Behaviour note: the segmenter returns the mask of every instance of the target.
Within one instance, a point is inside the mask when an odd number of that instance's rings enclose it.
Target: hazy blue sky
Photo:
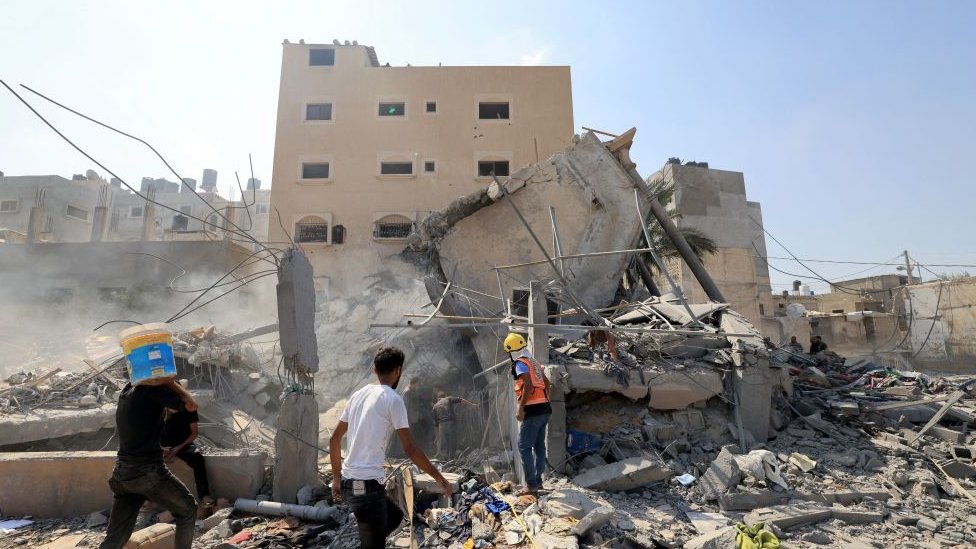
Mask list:
[[[634,157],[642,174],[649,175],[671,156],[710,162],[711,167],[745,172],[748,196],[762,203],[766,228],[801,258],[884,262],[906,248],[923,263],[976,264],[976,179],[970,156],[976,152],[976,3],[960,1],[674,2],[470,2],[180,1],[157,2],[4,0],[0,7],[0,77],[11,84],[26,84],[154,143],[185,176],[199,178],[203,167],[218,169],[221,189],[229,189],[235,169],[247,178],[247,153],[253,153],[257,178],[270,182],[282,39],[330,42],[336,38],[375,46],[381,63],[425,65],[571,64],[576,125],[615,131],[638,127]],[[0,90],[0,169],[8,175],[81,173],[94,166],[58,139],[5,90]],[[91,153],[130,182],[145,175],[173,178],[147,151],[29,98]],[[870,266],[809,264],[831,280]],[[795,273],[806,272],[793,262],[771,260],[774,266]],[[770,256],[787,255],[773,241],[768,242]],[[773,274],[778,285],[793,277]],[[888,267],[866,271],[867,275],[891,271]]]

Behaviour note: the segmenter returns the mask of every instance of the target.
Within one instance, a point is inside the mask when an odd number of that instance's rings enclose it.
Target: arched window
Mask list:
[[[407,217],[400,215],[388,215],[375,222],[374,227],[373,235],[375,239],[404,239],[408,237],[413,230],[414,226],[413,222]]]
[[[326,220],[318,216],[310,215],[302,218],[295,224],[294,239],[296,243],[329,243],[329,225]]]

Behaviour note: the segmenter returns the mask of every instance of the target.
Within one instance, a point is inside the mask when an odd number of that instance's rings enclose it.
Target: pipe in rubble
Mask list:
[[[260,501],[238,497],[234,504],[234,509],[249,513],[273,516],[290,516],[305,520],[321,522],[333,517],[336,511],[334,507],[323,507],[289,504],[271,501]]]

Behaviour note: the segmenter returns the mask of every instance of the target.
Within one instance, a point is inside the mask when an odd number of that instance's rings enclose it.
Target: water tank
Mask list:
[[[801,295],[807,296],[808,295],[812,295],[812,293],[808,284],[801,284],[800,288],[799,288]]]
[[[181,189],[181,192],[191,192],[192,190],[196,190],[197,186],[197,180],[190,178],[183,178],[183,182],[184,184]]]
[[[256,178],[248,178],[246,188],[248,191],[255,190],[261,190],[261,181]]]
[[[802,284],[800,280],[794,280],[793,283],[793,291],[795,292],[800,290],[801,284]]]
[[[217,171],[212,169],[204,169],[202,177],[201,186],[204,189],[215,189],[217,185]]]

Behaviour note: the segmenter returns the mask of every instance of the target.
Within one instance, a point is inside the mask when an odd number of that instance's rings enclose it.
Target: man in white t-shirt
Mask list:
[[[415,443],[410,432],[407,414],[403,400],[395,391],[402,374],[404,359],[404,353],[396,347],[387,347],[380,350],[374,358],[374,371],[380,383],[367,386],[353,393],[330,440],[330,455],[333,477],[331,489],[334,499],[344,499],[349,505],[357,520],[362,549],[384,549],[386,537],[398,527],[404,516],[396,503],[388,499],[385,492],[386,473],[385,468],[386,451],[391,435],[395,430],[406,454],[420,469],[433,477],[441,487],[446,497],[451,495],[452,487]],[[348,430],[349,436],[346,458],[343,464],[341,452],[341,440]]]

